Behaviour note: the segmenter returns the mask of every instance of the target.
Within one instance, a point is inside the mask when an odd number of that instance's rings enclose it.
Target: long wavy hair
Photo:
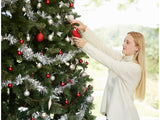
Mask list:
[[[145,41],[144,37],[141,33],[137,32],[128,32],[127,34],[131,35],[133,38],[136,45],[138,46],[139,50],[135,53],[134,58],[133,58],[135,62],[139,64],[141,68],[141,78],[137,87],[136,88],[135,93],[135,97],[141,100],[143,100],[145,98],[146,86],[146,75],[145,60]]]

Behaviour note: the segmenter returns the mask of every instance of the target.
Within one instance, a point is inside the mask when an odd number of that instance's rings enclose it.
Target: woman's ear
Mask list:
[[[136,52],[139,51],[140,47],[138,45],[136,48]]]

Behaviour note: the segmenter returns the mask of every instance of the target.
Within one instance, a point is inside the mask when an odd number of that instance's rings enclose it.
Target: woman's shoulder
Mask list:
[[[137,72],[141,72],[141,68],[139,64],[134,62],[135,61],[130,61],[132,62],[127,62],[129,63],[129,67],[128,68],[132,70]]]

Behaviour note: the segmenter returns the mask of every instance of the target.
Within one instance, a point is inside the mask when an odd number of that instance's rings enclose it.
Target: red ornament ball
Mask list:
[[[77,93],[77,97],[80,97],[82,95],[79,93]]]
[[[60,55],[64,54],[63,53],[60,49],[59,54]]]
[[[50,78],[50,74],[48,72],[46,75],[46,78]]]
[[[86,66],[87,65],[90,63],[86,62]]]
[[[74,7],[74,4],[72,3],[70,3],[70,7]]]
[[[41,51],[41,55],[44,55],[43,51],[42,53]]]
[[[42,42],[44,39],[44,35],[40,32],[41,33],[37,34],[36,39],[38,40],[36,41]]]
[[[90,85],[88,85],[88,87],[93,87]]]
[[[8,85],[8,88],[12,88],[12,84],[10,82]]]
[[[67,100],[65,100],[65,104],[68,104],[70,102]]]
[[[11,67],[9,67],[8,70],[11,71],[14,69]]]
[[[32,120],[36,120],[33,118],[29,119]]]
[[[17,55],[20,55],[18,56],[22,55],[22,52],[21,51],[17,51]]]
[[[79,63],[83,63],[83,60],[81,59],[80,58]]]
[[[49,4],[51,2],[48,0],[46,0],[46,4]]]
[[[63,82],[61,82],[61,86],[64,86],[66,84]]]
[[[86,91],[88,91],[88,87],[87,86]]]
[[[72,35],[75,37],[81,38],[81,36],[79,32],[79,29],[78,28],[74,28],[72,31]]]
[[[24,42],[24,40],[20,40],[20,43],[23,44]]]

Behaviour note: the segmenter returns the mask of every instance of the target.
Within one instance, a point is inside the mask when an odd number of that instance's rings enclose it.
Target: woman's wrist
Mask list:
[[[82,49],[86,44],[87,42],[83,40],[83,43],[81,47]]]

